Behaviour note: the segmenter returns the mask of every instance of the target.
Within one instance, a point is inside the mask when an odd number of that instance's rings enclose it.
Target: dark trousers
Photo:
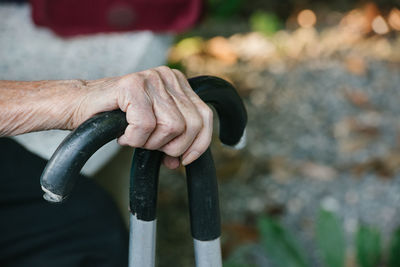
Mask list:
[[[128,252],[128,234],[116,207],[106,192],[89,179],[82,176],[71,197],[61,204],[55,204],[47,203],[42,197],[43,193],[40,187],[39,178],[47,161],[27,151],[13,140],[6,138],[0,138],[0,267],[13,266],[41,267],[48,266],[66,267],[81,266],[127,266]]]

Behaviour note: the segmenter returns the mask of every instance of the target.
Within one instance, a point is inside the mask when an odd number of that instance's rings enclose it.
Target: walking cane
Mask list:
[[[79,172],[85,163],[101,146],[123,134],[127,125],[125,114],[121,111],[117,110],[98,114],[86,121],[69,135],[65,139],[60,145],[49,161],[41,177],[41,183],[45,199],[51,202],[61,202],[71,193]],[[155,263],[156,223],[156,213],[158,177],[162,153],[158,151],[152,151],[136,148],[132,163],[130,186],[130,228],[129,267],[152,267]],[[200,158],[186,167],[191,227],[191,231],[194,243],[196,266],[201,267],[209,266],[214,267],[222,266],[220,243],[219,237],[221,233],[217,181],[211,151],[208,149]],[[243,103],[231,84],[219,78],[210,76],[202,76],[189,79],[190,85],[203,101],[214,106],[220,118],[220,139],[225,145],[232,146],[237,145],[243,141],[244,133],[247,117]]]

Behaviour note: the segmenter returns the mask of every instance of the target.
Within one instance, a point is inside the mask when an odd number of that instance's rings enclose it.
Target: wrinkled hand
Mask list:
[[[126,113],[126,119],[129,124],[124,133],[118,140],[118,144],[160,151],[166,153],[163,162],[169,169],[177,168],[180,163],[178,157],[182,157],[182,164],[186,165],[197,159],[208,147],[211,141],[213,122],[213,114],[211,110],[193,91],[184,75],[178,71],[164,66],[119,77],[108,78],[85,82],[87,92],[73,116],[73,124],[78,125],[88,118],[99,112],[113,110],[119,108]]]

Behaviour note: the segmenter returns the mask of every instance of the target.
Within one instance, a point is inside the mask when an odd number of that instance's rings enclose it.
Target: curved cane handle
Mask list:
[[[67,136],[58,147],[48,162],[41,176],[40,181],[42,189],[45,193],[43,197],[50,202],[60,202],[64,200],[71,191],[78,178],[78,174],[88,159],[101,147],[110,141],[122,135],[128,124],[125,117],[125,113],[119,110],[100,113],[87,120]]]
[[[74,185],[81,169],[92,154],[105,144],[123,134],[127,125],[125,114],[119,110],[100,113],[89,119],[68,135],[60,145],[50,159],[43,172],[41,178],[41,186],[45,193],[44,198],[49,201],[54,202],[60,202],[68,196]],[[247,116],[243,103],[232,85],[225,81],[219,78],[210,76],[201,76],[189,79],[189,82],[194,91],[206,102],[211,103],[216,109],[220,117],[220,138],[223,143],[229,145],[234,145],[239,142],[244,132],[245,125],[247,121]]]

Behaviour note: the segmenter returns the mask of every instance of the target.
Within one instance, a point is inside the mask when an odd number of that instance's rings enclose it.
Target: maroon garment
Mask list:
[[[151,30],[157,32],[171,32],[175,33],[184,31],[195,24],[200,18],[203,8],[202,0],[30,0],[32,7],[32,12],[33,20],[36,25],[48,27],[61,36],[71,36],[83,34],[90,34],[102,32],[114,32],[140,30]]]

